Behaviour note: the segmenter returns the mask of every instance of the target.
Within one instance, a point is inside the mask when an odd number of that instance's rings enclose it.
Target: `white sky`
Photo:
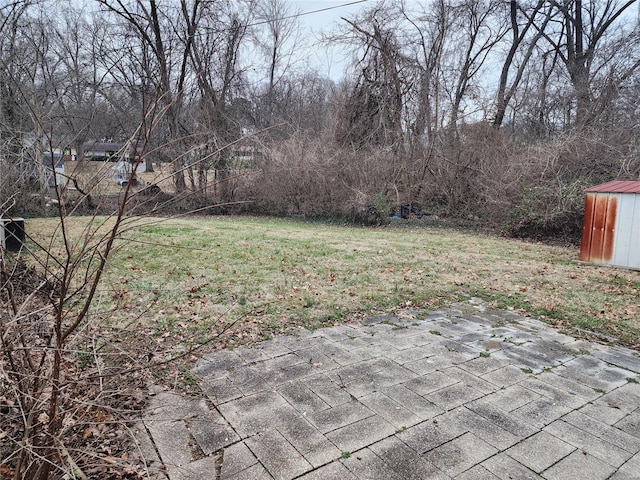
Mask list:
[[[302,34],[308,40],[310,47],[306,56],[313,67],[317,68],[320,74],[324,74],[335,80],[340,80],[343,76],[345,67],[348,63],[345,58],[345,53],[338,47],[318,46],[317,41],[323,31],[327,32],[332,30],[340,21],[341,17],[349,17],[361,10],[374,6],[380,0],[287,0],[291,5],[292,13],[297,12],[303,13],[312,12],[301,16]],[[626,12],[630,23],[640,22],[640,1],[636,7],[632,7]],[[410,4],[417,0],[406,0]],[[324,9],[328,10],[316,12]]]
[[[304,25],[315,31],[330,27],[333,22],[339,21],[340,17],[347,16],[374,4],[376,0],[367,0],[359,2],[356,0],[289,0],[294,10],[298,10],[302,13],[301,20]],[[323,11],[316,10],[328,9]]]
[[[360,10],[370,7],[375,4],[378,0],[367,0],[360,2],[356,0],[290,0],[293,12],[299,11],[300,13],[313,12],[300,17],[303,35],[312,44],[317,42],[323,32],[331,31],[339,21],[341,17],[349,17]],[[309,60],[312,65],[319,70],[319,73],[324,74],[336,80],[342,78],[345,62],[344,53],[337,47],[331,48],[321,47],[316,44],[309,50]],[[315,12],[327,8],[331,10]]]

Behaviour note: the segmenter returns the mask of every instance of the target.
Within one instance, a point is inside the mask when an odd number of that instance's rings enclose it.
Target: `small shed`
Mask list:
[[[636,269],[640,269],[640,180],[636,181],[612,181],[586,189],[585,209],[580,254],[579,260],[599,264]]]

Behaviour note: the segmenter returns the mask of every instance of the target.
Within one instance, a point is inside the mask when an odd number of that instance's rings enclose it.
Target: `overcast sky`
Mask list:
[[[289,0],[294,10],[298,10],[302,13],[301,20],[303,24],[313,28],[316,30],[326,27],[339,20],[341,16],[347,16],[375,3],[375,0],[367,0],[363,1],[351,0]]]
[[[351,0],[289,0],[293,11],[302,13],[300,19],[304,35],[310,42],[314,42],[324,32],[330,31],[342,17],[349,17],[361,10],[375,4],[377,0],[367,0],[363,1]],[[309,51],[310,63],[319,70],[321,74],[327,75],[336,80],[342,77],[345,64],[344,53],[338,48],[323,48],[317,46]]]

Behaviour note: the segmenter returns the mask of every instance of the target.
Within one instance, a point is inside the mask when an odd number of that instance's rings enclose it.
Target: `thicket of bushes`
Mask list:
[[[388,223],[393,215],[401,215],[402,205],[432,220],[436,217],[489,227],[516,237],[558,237],[577,241],[581,230],[585,188],[611,179],[640,178],[640,149],[632,129],[595,129],[576,131],[535,141],[523,141],[513,131],[479,123],[462,129],[454,144],[444,141],[436,148],[415,150],[411,153],[378,146],[366,146],[356,149],[341,145],[324,137],[298,132],[259,147],[253,164],[226,177],[226,207],[215,207],[223,202],[220,188],[211,187],[204,193],[185,192],[173,198],[164,191],[134,196],[130,202],[131,212],[139,214],[155,208],[153,214],[194,211],[212,213],[238,213],[332,219],[366,225],[380,225]],[[25,216],[46,215],[51,208],[51,197],[43,199],[36,184],[31,185],[9,169],[1,182],[6,214]],[[91,200],[106,213],[112,213],[115,203],[95,197]],[[90,213],[84,204],[77,206],[77,213]]]
[[[364,224],[383,224],[405,204],[410,204],[426,215],[473,221],[498,229],[511,236],[578,238],[581,230],[585,188],[617,178],[638,178],[640,174],[640,157],[637,144],[628,135],[622,140],[620,132],[591,130],[567,134],[534,143],[520,142],[514,134],[485,125],[476,125],[460,138],[457,151],[442,149],[428,158],[422,155],[411,158],[379,148],[362,148],[357,151],[337,147],[325,141],[300,134],[265,149],[255,169],[241,179],[235,195],[252,201],[243,207],[245,211],[263,214],[314,217],[333,217]]]

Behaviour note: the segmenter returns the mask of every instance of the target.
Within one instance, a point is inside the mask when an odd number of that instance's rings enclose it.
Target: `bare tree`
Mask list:
[[[125,65],[122,49],[111,33],[113,25],[99,18],[97,13],[88,6],[53,4],[49,7],[49,13],[63,20],[51,23],[52,53],[60,62],[56,93],[54,101],[57,121],[52,135],[58,150],[67,152],[64,158],[71,159],[71,153],[75,151],[77,163],[67,162],[67,176],[80,164],[84,170],[84,149],[87,141],[112,138],[116,143],[127,140],[140,123],[140,107],[134,106],[129,98],[130,90],[114,81],[114,65]],[[76,190],[90,190],[88,183],[97,183],[99,178],[82,178],[79,184],[77,176],[70,176]],[[87,206],[93,205],[93,197],[87,197]],[[109,167],[102,167],[104,174]]]
[[[204,179],[205,170],[210,165],[214,168],[217,176],[215,184],[220,202],[224,204],[232,200],[233,190],[231,179],[231,152],[225,146],[232,144],[241,134],[240,124],[233,119],[231,106],[238,103],[236,97],[246,83],[244,76],[241,54],[243,43],[248,40],[248,26],[254,14],[255,5],[253,1],[236,3],[225,3],[226,9],[218,10],[216,5],[210,5],[202,11],[200,22],[201,30],[190,53],[190,61],[196,76],[197,95],[196,116],[199,125],[197,133],[202,139],[203,152],[210,160],[198,163],[200,170],[199,178]],[[217,152],[213,157],[209,152]]]
[[[20,28],[16,29],[13,46],[17,55],[13,58],[10,81],[13,83],[15,108],[21,110],[24,123],[15,123],[22,127],[19,140],[24,156],[21,160],[28,176],[37,179],[40,209],[44,210],[47,195],[56,196],[55,187],[56,176],[50,177],[49,170],[43,161],[45,153],[50,153],[58,146],[54,136],[58,133],[55,128],[56,103],[64,89],[64,76],[60,57],[56,55],[54,48],[55,30],[47,20],[45,7],[37,5],[26,14],[22,15]],[[54,191],[49,191],[52,186]]]
[[[493,122],[495,127],[500,127],[504,120],[507,108],[511,100],[516,93],[526,68],[533,55],[536,46],[543,35],[552,16],[553,9],[549,8],[544,11],[546,1],[538,0],[536,4],[531,6],[526,12],[523,24],[521,25],[520,10],[527,8],[519,6],[517,0],[510,0],[509,7],[510,28],[512,36],[511,43],[503,62],[496,97],[496,112]],[[535,35],[528,39],[528,44],[522,53],[510,83],[508,86],[510,73],[516,61],[516,57],[521,47],[525,46],[529,32],[537,30]],[[540,22],[538,28],[534,27],[534,22]],[[541,16],[540,21],[537,16]]]
[[[27,121],[19,89],[21,74],[20,60],[24,52],[21,37],[21,23],[28,6],[28,2],[15,2],[0,7],[0,62],[2,66],[0,73],[0,204],[7,205],[19,201],[20,192],[24,187],[27,180],[22,167],[23,157],[23,131],[19,126]]]
[[[345,20],[351,31],[345,39],[355,45],[361,53],[357,67],[358,71],[357,78],[347,106],[347,122],[348,128],[345,139],[353,145],[358,147],[375,144],[389,146],[397,153],[404,148],[404,132],[402,127],[404,79],[402,77],[403,59],[402,48],[394,31],[391,12],[387,9],[376,7],[359,18]]]
[[[257,24],[252,36],[260,55],[264,60],[266,82],[264,96],[261,101],[264,105],[261,109],[266,111],[262,114],[267,118],[258,122],[260,126],[267,127],[274,123],[275,108],[281,106],[275,104],[280,102],[281,98],[277,98],[276,90],[281,82],[285,81],[285,77],[292,75],[297,58],[305,47],[305,43],[300,34],[299,20],[294,11],[284,0],[263,0],[257,3],[255,13],[255,23]]]
[[[580,127],[590,124],[604,107],[601,105],[594,109],[598,102],[608,104],[605,98],[640,66],[640,60],[631,58],[629,62],[618,62],[637,41],[637,28],[633,30],[621,27],[625,17],[637,0],[627,0],[622,2],[618,0],[594,1],[567,0],[551,2],[559,14],[552,23],[556,27],[551,31],[545,31],[542,24],[535,26],[558,55],[567,72],[576,99],[575,116],[575,124]]]
[[[413,59],[414,68],[417,70],[415,83],[419,85],[414,102],[417,106],[412,131],[419,137],[426,135],[425,140],[428,145],[433,145],[435,141],[435,133],[442,125],[442,116],[440,94],[442,89],[440,83],[445,43],[452,26],[452,19],[448,8],[443,1],[435,2],[429,12],[425,11],[415,16],[409,14],[406,9],[402,9],[402,14],[414,29],[415,40],[406,42],[410,45],[415,45],[410,54]]]
[[[150,80],[155,88],[155,96],[161,99],[167,113],[166,117],[170,143],[177,147],[186,133],[182,127],[180,121],[187,85],[189,61],[197,26],[196,22],[203,4],[202,0],[194,0],[188,4],[186,0],[181,1],[178,9],[164,9],[154,0],[147,3],[140,0],[133,2],[126,2],[122,0],[99,0],[100,4],[109,11],[126,21],[137,34],[144,47],[144,51],[149,53],[145,60],[153,63],[144,67],[151,76]],[[183,192],[185,188],[183,156],[176,155],[173,160],[174,170],[174,182],[177,192]]]

